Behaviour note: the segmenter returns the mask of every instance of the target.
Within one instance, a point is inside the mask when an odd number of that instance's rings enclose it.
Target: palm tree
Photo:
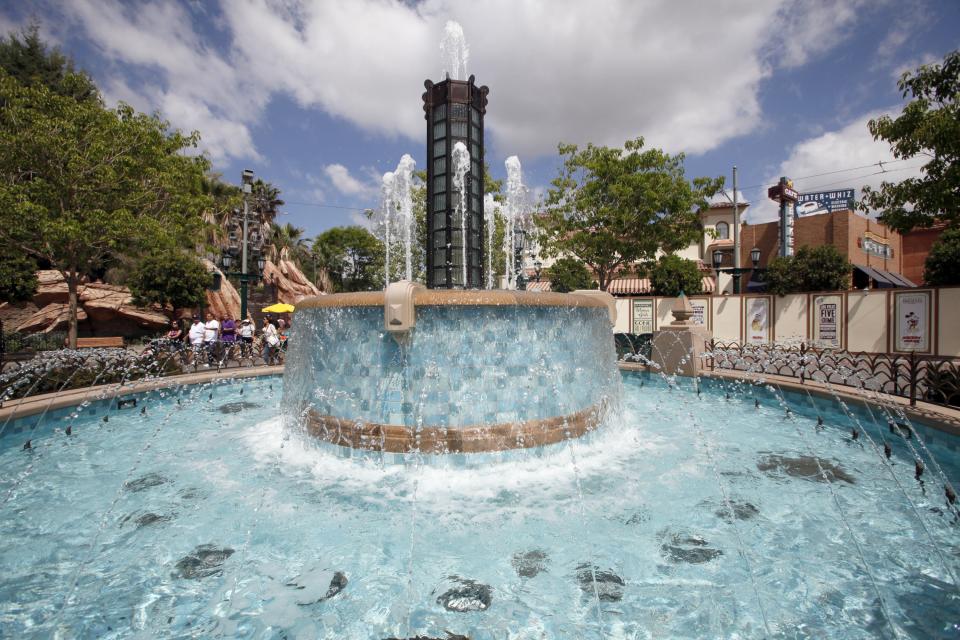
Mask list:
[[[219,247],[226,244],[230,226],[230,219],[232,211],[242,205],[242,193],[239,187],[225,182],[221,180],[221,174],[211,173],[204,177],[202,188],[203,193],[212,197],[213,205],[208,209],[202,212],[201,216],[205,224],[205,231],[202,240],[205,246],[197,248],[202,255],[210,247]]]
[[[268,258],[276,264],[282,259],[290,259],[301,269],[303,261],[309,256],[309,250],[307,242],[303,235],[305,230],[289,223],[279,226],[272,227],[269,240]]]

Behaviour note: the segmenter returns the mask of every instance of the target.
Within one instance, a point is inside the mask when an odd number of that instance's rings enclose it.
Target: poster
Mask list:
[[[843,331],[843,297],[838,295],[822,295],[814,297],[813,306],[813,339],[820,347],[841,347]]]
[[[930,310],[930,291],[922,292],[896,292],[894,308],[895,318],[895,351],[902,352],[916,351],[921,352],[930,352],[929,328]]]
[[[747,298],[746,333],[748,344],[765,344],[770,342],[769,329],[769,316],[770,302],[769,298],[763,297]]]
[[[653,323],[654,307],[652,299],[633,299],[633,321],[632,334],[647,334],[653,332]]]
[[[689,299],[689,302],[693,310],[692,320],[694,325],[707,327],[707,307],[708,301],[704,299]]]

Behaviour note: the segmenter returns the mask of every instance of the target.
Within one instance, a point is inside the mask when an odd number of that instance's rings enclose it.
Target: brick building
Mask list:
[[[911,281],[924,284],[923,274],[926,260],[932,246],[943,232],[945,225],[941,223],[926,229],[915,229],[902,236],[902,274]]]
[[[914,287],[916,281],[904,274],[904,249],[902,236],[879,222],[849,210],[800,217],[795,220],[794,231],[795,249],[806,246],[832,245],[854,265],[852,276],[852,288],[865,288]],[[750,265],[750,251],[755,247],[760,249],[760,267],[765,267],[771,258],[779,254],[778,221],[743,226],[741,233],[741,261],[744,266]]]

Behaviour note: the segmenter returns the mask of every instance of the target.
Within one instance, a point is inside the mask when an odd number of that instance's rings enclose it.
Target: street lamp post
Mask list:
[[[723,261],[723,251],[718,249],[712,253],[712,260],[714,269],[717,273],[718,287],[719,285],[719,273],[731,273],[733,281],[733,294],[741,294],[741,281],[742,275],[752,270],[736,266],[734,267],[722,268],[721,265]],[[755,250],[757,254],[757,262],[759,259],[759,249],[755,249],[751,251],[751,260],[754,255]],[[755,265],[753,270],[757,270]]]
[[[250,211],[249,198],[252,193],[254,174],[252,170],[246,169],[242,173],[243,208],[241,225],[240,252],[240,267],[238,272],[229,272],[230,268],[234,266],[236,247],[232,246],[224,249],[221,258],[221,264],[225,271],[225,275],[238,279],[240,283],[240,289],[241,307],[240,312],[241,318],[246,318],[248,309],[248,282],[260,280],[265,263],[265,258],[259,251],[263,238],[259,233],[255,232],[254,244],[254,252],[257,257],[257,273],[249,273],[250,235]],[[234,210],[235,217],[241,215],[239,211]],[[235,238],[231,232],[231,241]]]
[[[248,286],[247,279],[248,257],[248,235],[249,213],[249,197],[252,193],[252,186],[254,174],[252,170],[244,169],[242,172],[242,180],[243,202],[244,208],[242,230],[242,254],[240,282],[241,284],[241,320],[247,318],[247,306]]]
[[[523,265],[523,254],[525,246],[526,236],[526,232],[522,229],[518,229],[515,233],[515,253],[514,260],[516,277],[515,275],[516,290],[526,290],[527,280],[525,276]]]

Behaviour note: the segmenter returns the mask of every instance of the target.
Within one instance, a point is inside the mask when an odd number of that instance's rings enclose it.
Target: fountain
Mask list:
[[[619,372],[614,361],[610,309],[603,297],[479,289],[485,265],[472,243],[492,219],[473,200],[473,140],[467,140],[470,168],[452,190],[453,172],[438,172],[444,195],[461,194],[460,204],[439,198],[427,208],[436,257],[428,259],[428,287],[389,278],[386,291],[323,296],[298,305],[285,372],[248,378],[211,372],[163,378],[168,362],[115,351],[56,352],[0,377],[0,637],[417,638],[421,639],[704,637],[953,637],[960,626],[958,514],[951,480],[960,476],[959,438],[915,419],[869,387],[855,396],[785,390],[764,377],[775,361],[726,354],[744,374],[736,379],[674,376],[659,371]],[[414,165],[407,155],[384,187],[382,234],[405,247],[406,276],[411,274],[409,183]],[[681,302],[676,336],[659,345],[684,363],[700,353],[677,344],[687,339]],[[485,105],[486,92],[455,78],[445,88]],[[429,166],[443,167],[457,146],[444,141]]]

